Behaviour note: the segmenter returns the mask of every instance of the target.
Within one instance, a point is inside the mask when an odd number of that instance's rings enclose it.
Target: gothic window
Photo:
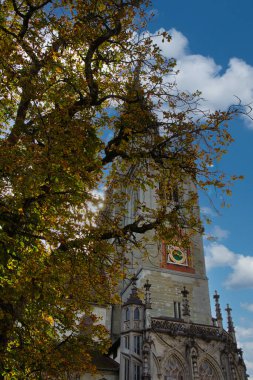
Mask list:
[[[202,362],[199,368],[199,379],[202,380],[219,380],[219,378],[216,373],[216,372],[212,366],[211,366],[209,362],[205,360],[205,361]]]
[[[135,308],[134,313],[134,320],[139,320],[140,318],[140,313],[139,308]]]
[[[180,302],[178,302],[174,301],[174,318],[181,319],[181,306]]]
[[[127,358],[125,358],[124,361],[124,380],[130,380],[130,360]]]
[[[134,352],[139,355],[140,355],[141,349],[141,336],[137,335],[135,335],[134,338]]]
[[[141,369],[139,364],[135,363],[134,364],[134,380],[141,380]]]
[[[125,311],[125,321],[129,321],[130,317],[130,312],[129,308],[126,308]]]
[[[129,337],[127,334],[124,338],[124,345],[126,349],[129,349]]]
[[[181,364],[177,358],[173,356],[171,357],[170,357],[167,363],[165,370],[165,375],[164,380],[185,380],[185,378],[183,372],[183,368]]]

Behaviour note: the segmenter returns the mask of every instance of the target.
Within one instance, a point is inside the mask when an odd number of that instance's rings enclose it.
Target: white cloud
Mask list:
[[[220,227],[216,225],[215,225],[212,234],[213,232],[214,237],[215,237],[219,240],[226,239],[229,235],[229,231],[225,230]]]
[[[217,64],[213,58],[197,54],[191,54],[189,48],[189,43],[186,37],[180,32],[174,29],[168,31],[172,38],[171,44],[166,41],[162,44],[162,36],[153,35],[154,42],[160,47],[164,55],[168,58],[177,58],[177,66],[179,73],[176,79],[179,90],[193,92],[197,90],[201,91],[202,95],[205,100],[201,106],[203,109],[213,111],[217,109],[226,109],[232,104],[237,104],[237,97],[241,100],[244,105],[253,102],[253,67],[241,59],[234,57],[230,59],[226,67]],[[246,119],[246,123],[253,128],[253,123]],[[171,82],[171,76],[167,77],[168,82]],[[159,29],[160,33],[165,30]]]
[[[253,312],[253,304],[245,303],[241,303],[241,305],[240,306],[246,310],[247,310],[251,312]]]
[[[96,199],[101,202],[103,202],[105,197],[105,192],[104,190],[106,189],[98,190],[94,189],[96,190],[92,190],[92,194],[95,198]]]
[[[206,100],[203,105],[205,107],[211,110],[228,108],[226,107],[237,102],[236,96],[240,98],[243,103],[248,103],[253,101],[253,67],[249,65],[244,61],[237,58],[231,58],[224,73],[221,72],[222,67],[216,64],[212,58],[199,55],[187,55],[178,61],[178,66],[180,71],[177,78],[178,87],[183,90],[187,90],[193,92],[197,90],[201,91],[203,96]]]
[[[207,234],[207,239],[211,240],[220,241],[227,238],[229,235],[229,231],[223,229],[217,225],[215,225],[211,231],[210,234]]]
[[[253,287],[253,257],[250,256],[236,255],[236,263],[233,267],[233,271],[228,277],[226,282],[225,283],[226,286],[230,288],[241,287],[239,288],[246,287]]]
[[[213,207],[213,209],[207,206],[202,206],[204,207],[201,207],[200,211],[203,216],[205,217],[210,216],[214,217],[219,215],[218,212],[219,211],[216,211]]]
[[[206,259],[206,265],[208,270],[213,269],[211,268],[217,267],[234,266],[236,263],[236,254],[229,250],[228,248],[221,244],[215,243],[211,243],[213,244],[210,244],[205,247]]]
[[[162,51],[164,56],[167,58],[172,58],[179,59],[185,56],[186,56],[187,52],[188,42],[187,38],[180,32],[173,28],[169,30],[169,33],[172,38],[173,39],[169,42],[165,40],[162,42],[164,37],[160,34],[166,30],[162,28],[161,28],[153,35],[153,39],[154,41]]]
[[[253,362],[248,362],[250,361],[245,360],[245,363],[248,371],[251,371],[249,370],[253,371]],[[253,380],[253,377],[249,377],[248,380]]]
[[[206,255],[206,261],[207,269],[210,270],[216,267],[231,267],[232,271],[227,278],[224,285],[228,288],[253,288],[253,257],[235,253],[228,249],[225,245],[216,243],[213,243],[206,245],[205,249]]]
[[[253,327],[252,325],[248,327],[242,326],[236,326],[236,333],[238,344],[238,346],[242,348],[244,353],[244,358],[247,369],[247,372],[253,374],[253,364],[252,360],[253,354]],[[252,380],[253,380],[253,377],[248,378]]]
[[[251,338],[253,338],[253,327],[249,327],[237,326],[236,329],[236,334],[239,341]],[[252,347],[251,347],[253,350],[253,342],[250,343],[252,343]]]
[[[252,375],[253,371],[253,361],[252,363],[251,358],[253,355],[253,349],[250,354],[251,354],[251,357],[247,355],[248,356],[244,355],[245,360],[244,361],[247,369],[247,373],[251,373]],[[253,380],[253,376],[249,376],[251,377],[248,377],[248,380]],[[247,360],[247,357],[249,357],[249,360]],[[243,348],[245,348],[244,346]]]

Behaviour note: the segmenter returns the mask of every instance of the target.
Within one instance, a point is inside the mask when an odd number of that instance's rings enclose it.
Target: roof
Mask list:
[[[101,355],[101,354],[96,353],[93,355],[93,359],[92,361],[98,370],[114,371],[117,372],[119,371],[119,363],[116,362],[116,361],[109,357],[105,355]]]
[[[132,280],[132,287],[131,292],[127,300],[124,304],[123,306],[133,304],[139,305],[143,305],[143,303],[141,299],[139,298],[137,289],[136,284],[137,277],[133,277]]]

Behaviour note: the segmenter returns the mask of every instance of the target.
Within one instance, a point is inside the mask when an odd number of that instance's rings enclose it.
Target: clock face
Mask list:
[[[182,248],[175,246],[169,245],[168,248],[168,261],[176,264],[183,265],[187,265],[187,257],[186,253]]]

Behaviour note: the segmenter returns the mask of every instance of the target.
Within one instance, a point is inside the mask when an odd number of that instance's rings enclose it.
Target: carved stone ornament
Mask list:
[[[224,331],[222,333],[217,327],[194,324],[195,323],[187,324],[182,322],[178,322],[162,319],[152,318],[152,328],[158,331],[164,332],[168,334],[173,336],[177,335],[186,336],[192,336],[201,338],[205,340],[213,339],[223,341],[231,341],[230,335]]]
[[[202,380],[219,380],[219,378],[216,372],[209,362],[205,360],[200,364],[199,371],[199,379]]]
[[[165,367],[165,374],[164,379],[167,380],[185,380],[183,367],[182,366],[178,359],[174,356],[171,356],[168,360]]]

